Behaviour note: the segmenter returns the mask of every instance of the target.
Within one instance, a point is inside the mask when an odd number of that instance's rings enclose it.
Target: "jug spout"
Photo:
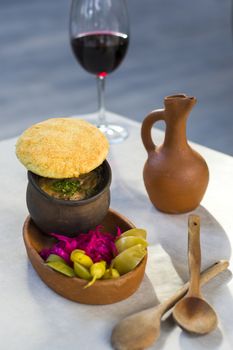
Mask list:
[[[165,149],[173,151],[178,148],[182,147],[183,149],[187,148],[186,129],[186,122],[189,115],[193,107],[196,103],[196,98],[192,96],[188,96],[184,94],[176,94],[178,95],[173,95],[165,97],[164,101],[165,109],[165,115],[166,131],[164,143],[164,147]]]
[[[175,94],[177,95],[172,95],[165,97],[164,101],[165,109],[168,113],[170,112],[181,117],[187,117],[193,107],[196,103],[196,98],[192,96],[189,96],[185,94]]]

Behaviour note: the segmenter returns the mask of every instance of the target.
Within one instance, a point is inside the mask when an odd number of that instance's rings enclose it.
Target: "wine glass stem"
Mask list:
[[[98,98],[98,126],[107,126],[107,123],[105,113],[105,77],[101,76],[97,76],[97,80]]]

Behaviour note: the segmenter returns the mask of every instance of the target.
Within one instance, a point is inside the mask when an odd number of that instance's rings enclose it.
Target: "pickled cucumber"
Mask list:
[[[146,247],[141,244],[137,244],[123,251],[114,258],[112,262],[112,266],[117,269],[120,274],[121,275],[122,275],[131,271],[138,265],[147,253]]]
[[[136,236],[126,236],[118,239],[115,243],[118,253],[120,253],[125,250],[135,245],[140,244],[145,247],[147,247],[148,244],[146,240],[143,238]]]
[[[61,257],[56,254],[50,254],[46,260],[46,262],[60,261],[61,262],[65,264],[66,264],[65,260]]]
[[[133,236],[138,237],[142,237],[140,238],[146,239],[147,235],[147,234],[146,230],[137,228],[133,228],[133,229],[128,230],[121,234],[118,239],[122,238],[123,237]]]
[[[50,267],[54,270],[63,274],[70,277],[74,277],[75,275],[74,270],[72,268],[61,261],[50,261],[45,264]]]
[[[77,276],[78,277],[82,279],[89,280],[91,280],[92,277],[88,269],[79,263],[78,262],[74,262],[74,271]]]

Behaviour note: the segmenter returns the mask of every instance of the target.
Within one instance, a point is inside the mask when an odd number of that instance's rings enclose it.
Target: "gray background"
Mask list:
[[[188,138],[212,148],[233,155],[233,121],[232,117],[233,97],[233,58],[231,8],[231,0],[128,0],[128,4],[131,22],[131,39],[129,51],[121,66],[108,77],[106,94],[107,108],[112,111],[136,120],[141,121],[150,110],[163,107],[163,96],[179,92],[184,92],[197,97],[198,103],[191,114],[188,125]],[[48,117],[90,113],[97,109],[97,101],[95,79],[81,68],[75,60],[70,49],[68,34],[68,24],[70,1],[64,0],[0,0],[0,139],[16,135],[32,124]]]

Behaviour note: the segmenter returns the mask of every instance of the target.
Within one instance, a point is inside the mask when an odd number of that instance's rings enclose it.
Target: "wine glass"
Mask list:
[[[97,77],[98,95],[99,106],[97,127],[106,135],[110,143],[117,143],[123,141],[128,135],[127,131],[123,126],[109,124],[106,119],[104,97],[105,79],[107,75],[115,70],[119,66],[126,54],[129,42],[129,24],[127,8],[125,0],[73,0],[71,5],[70,22],[70,39],[73,52],[77,60],[85,70]]]

